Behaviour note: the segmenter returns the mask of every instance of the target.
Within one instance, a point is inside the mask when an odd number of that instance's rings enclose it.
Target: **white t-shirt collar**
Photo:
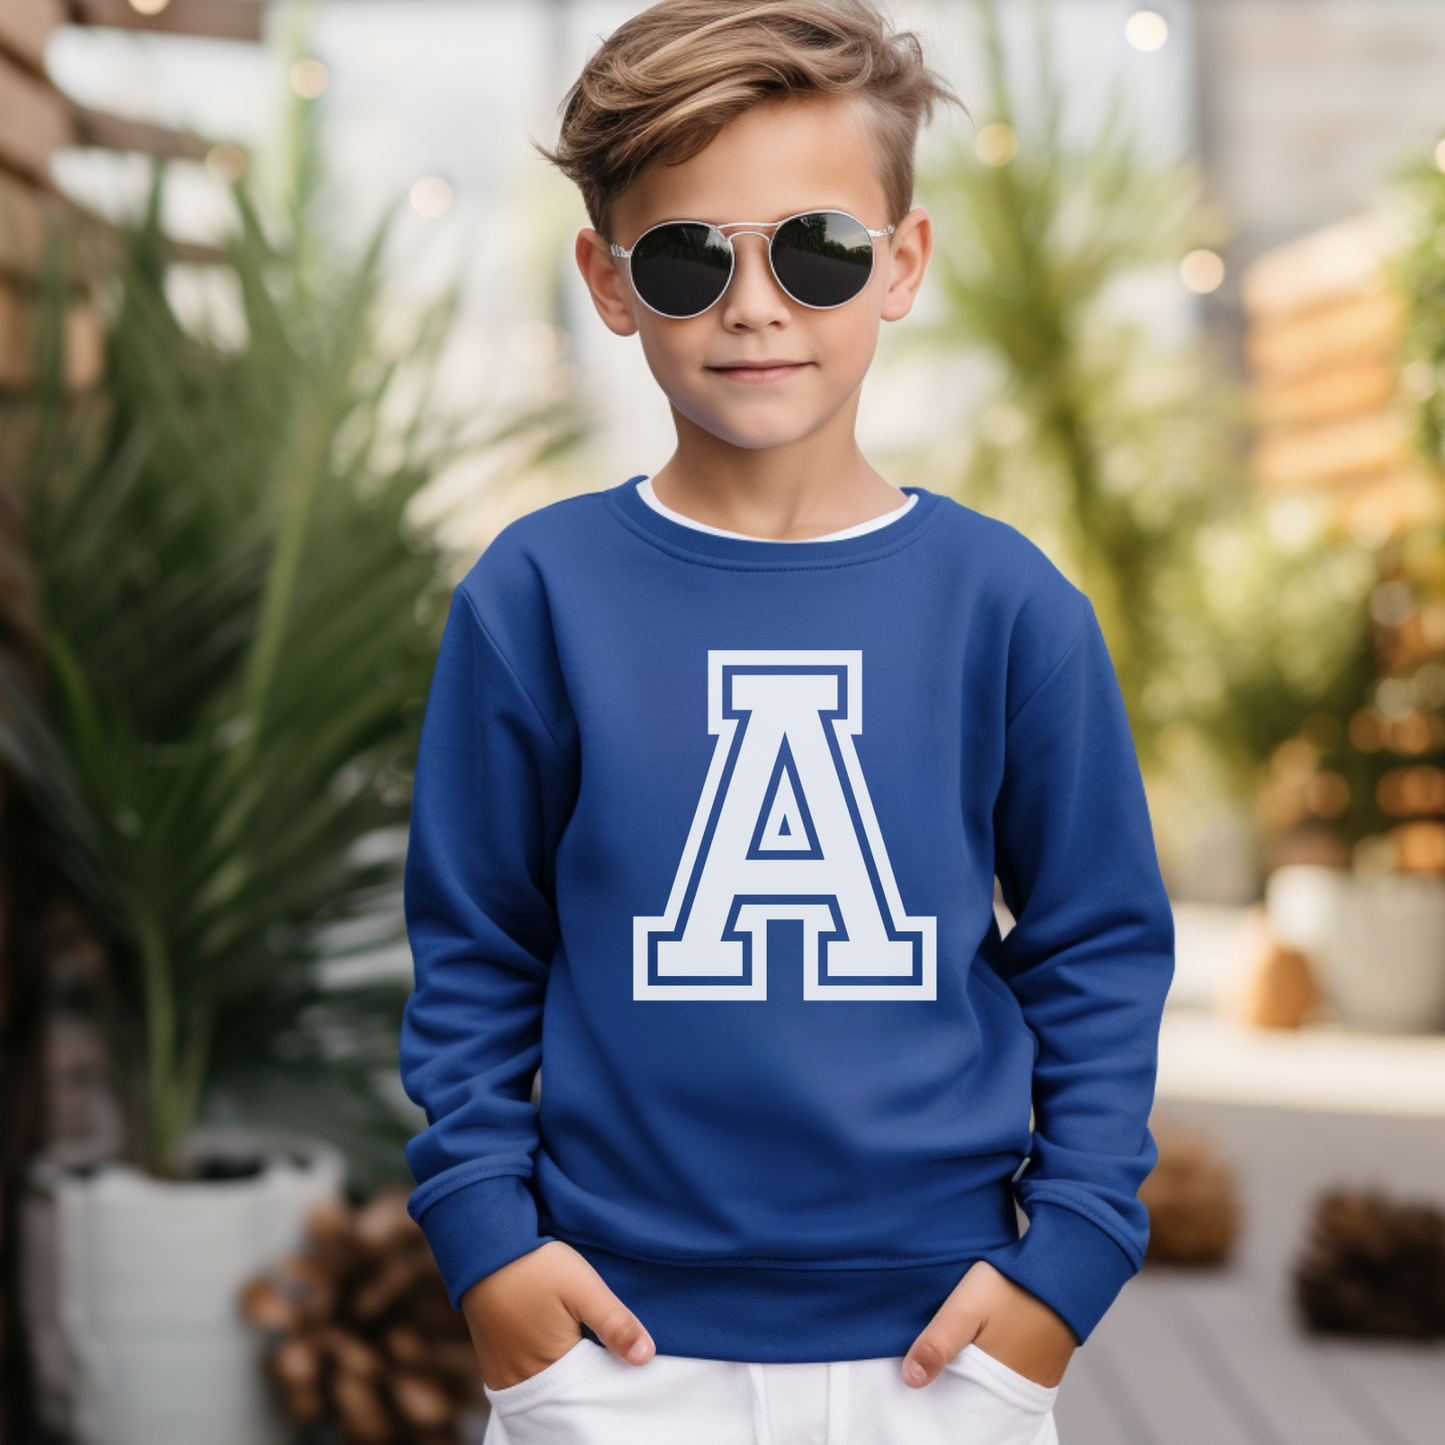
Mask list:
[[[750,541],[770,542],[786,544],[790,542],[825,542],[842,540],[871,532],[889,524],[905,515],[918,500],[917,494],[910,494],[902,504],[890,512],[848,528],[815,537],[796,539],[762,538],[710,526],[676,512],[662,504],[654,495],[650,476],[642,479],[637,486],[637,492],[650,508],[678,524],[713,535]]]

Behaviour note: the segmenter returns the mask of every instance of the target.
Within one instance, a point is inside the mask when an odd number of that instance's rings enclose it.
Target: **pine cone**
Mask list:
[[[1158,1161],[1137,1194],[1149,1212],[1150,1232],[1145,1258],[1147,1262],[1212,1266],[1223,1262],[1231,1252],[1238,1234],[1239,1210],[1234,1172],[1206,1134],[1165,1121],[1151,1121],[1151,1130],[1158,1148]]]
[[[1337,1189],[1317,1198],[1307,1240],[1294,1269],[1295,1298],[1308,1328],[1317,1331],[1420,1339],[1445,1335],[1445,1212],[1430,1204],[1394,1201],[1380,1191]]]
[[[282,1339],[272,1350],[267,1358],[268,1375],[284,1390],[303,1392],[319,1391],[322,1374],[322,1350],[314,1335],[294,1333]]]
[[[342,1445],[457,1445],[463,1412],[484,1399],[479,1368],[464,1317],[453,1309],[425,1238],[406,1210],[407,1193],[388,1189],[355,1212],[340,1204],[319,1205],[307,1219],[307,1252],[288,1257],[266,1275],[248,1282],[240,1299],[246,1318],[275,1337],[265,1370],[293,1422],[331,1429]]]
[[[350,1445],[392,1445],[399,1437],[397,1422],[385,1403],[381,1393],[372,1382],[358,1376],[341,1374],[333,1382],[331,1392],[343,1439]]]
[[[419,1373],[398,1373],[390,1380],[390,1391],[392,1399],[402,1417],[411,1425],[429,1429],[439,1429],[452,1423],[455,1412],[453,1403],[447,1392],[426,1375]]]
[[[254,1323],[267,1330],[288,1331],[297,1328],[301,1321],[301,1312],[292,1296],[270,1279],[259,1278],[251,1280],[243,1291],[241,1305],[244,1315]]]

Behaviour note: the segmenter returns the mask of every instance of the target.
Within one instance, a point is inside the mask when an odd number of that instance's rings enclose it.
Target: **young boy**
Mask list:
[[[1091,603],[1020,532],[922,487],[899,491],[866,462],[853,436],[859,396],[880,326],[909,313],[933,245],[928,214],[911,205],[915,132],[948,89],[865,0],[663,0],[614,32],[570,92],[555,162],[579,183],[591,220],[575,251],[599,316],[619,336],[636,335],[676,418],[677,448],[659,472],[545,507],[506,528],[455,590],[422,732],[404,896],[417,976],[402,1038],[401,1075],[430,1122],[409,1146],[415,1216],[471,1329],[492,1406],[488,1443],[931,1445],[1043,1445],[1057,1439],[1051,1408],[1067,1362],[1141,1263],[1149,1225],[1136,1191],[1157,1158],[1149,1128],[1160,1014],[1172,973],[1173,927],[1126,715]],[[1002,936],[994,913],[994,876],[1017,924]]]

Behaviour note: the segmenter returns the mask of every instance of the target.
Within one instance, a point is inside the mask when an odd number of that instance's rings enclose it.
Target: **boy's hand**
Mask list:
[[[902,1367],[905,1382],[919,1388],[929,1384],[968,1343],[976,1343],[980,1349],[1027,1378],[1048,1387],[1059,1384],[1078,1341],[1061,1316],[1031,1292],[1013,1282],[984,1260],[973,1264],[908,1351]],[[916,1377],[910,1372],[922,1369]]]
[[[656,1349],[643,1325],[619,1299],[583,1255],[561,1240],[553,1240],[518,1258],[471,1286],[460,1299],[486,1385],[494,1391],[520,1383],[559,1360],[582,1336],[579,1323],[586,1323],[610,1350],[634,1364],[644,1363]]]

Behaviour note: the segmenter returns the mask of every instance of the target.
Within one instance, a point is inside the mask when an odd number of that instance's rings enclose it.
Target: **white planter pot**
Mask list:
[[[1354,878],[1338,895],[1332,929],[1319,954],[1323,988],[1344,1021],[1367,1027],[1400,1030],[1429,1030],[1445,1025],[1445,881],[1430,877],[1389,874],[1366,880]]]
[[[268,1158],[263,1171],[251,1177],[213,1181],[161,1182],[127,1166],[107,1162],[84,1174],[58,1157],[41,1157],[32,1168],[21,1224],[24,1235],[22,1288],[44,1423],[82,1445],[278,1445],[291,1438],[260,1369],[265,1340],[240,1314],[238,1294],[246,1281],[304,1243],[304,1220],[314,1204],[341,1197],[345,1162],[331,1146],[317,1140],[226,1128],[194,1131],[186,1146],[188,1157]]]
[[[1343,1023],[1384,1030],[1419,1031],[1445,1027],[1445,879],[1391,873],[1363,879],[1345,870],[1294,865],[1277,869],[1267,882],[1266,905],[1272,934],[1283,943],[1306,952],[1333,1013]]]

